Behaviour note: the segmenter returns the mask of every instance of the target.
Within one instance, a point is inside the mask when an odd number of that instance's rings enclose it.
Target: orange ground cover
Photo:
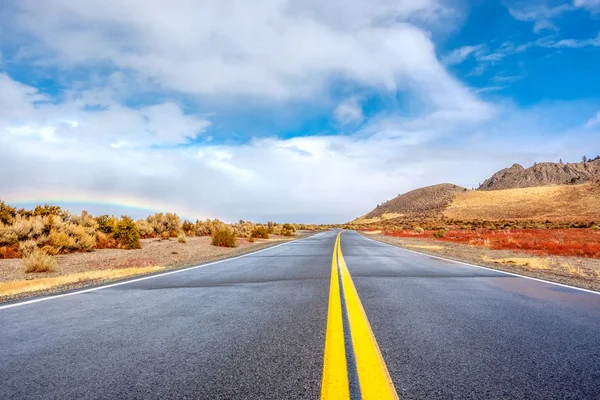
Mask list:
[[[410,230],[394,231],[385,231],[384,234],[391,236],[406,237],[431,238],[438,241],[461,243],[498,250],[510,250],[521,251],[538,255],[549,255],[572,256],[595,258],[600,258],[600,231],[589,229],[524,229],[520,230],[448,230],[444,237],[439,239],[434,239],[433,235],[434,231],[430,231],[420,234]]]

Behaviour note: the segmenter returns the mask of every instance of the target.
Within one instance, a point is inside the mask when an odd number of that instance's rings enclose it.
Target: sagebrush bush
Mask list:
[[[226,228],[222,229],[213,232],[212,237],[212,245],[223,247],[237,247],[235,236],[232,230]]]
[[[0,223],[3,224],[7,225],[11,225],[13,221],[17,214],[17,209],[5,203],[4,201],[0,200]]]
[[[151,224],[156,234],[160,235],[165,232],[168,232],[171,237],[177,237],[179,233],[182,229],[182,225],[181,220],[177,214],[169,213],[164,214],[162,213],[157,213],[147,218],[147,222]]]
[[[139,220],[135,222],[139,233],[142,238],[146,238],[155,237],[156,233],[152,224],[145,220]]]
[[[102,215],[95,218],[95,220],[98,226],[98,230],[106,234],[110,234],[111,235],[115,233],[117,229],[117,227],[119,220],[113,216],[106,215]]]
[[[116,239],[114,238],[112,234],[107,234],[101,231],[97,231],[97,237],[96,248],[99,249],[116,248],[118,247],[118,243]]]
[[[178,239],[177,237],[178,242],[183,244],[187,243],[187,239],[185,235],[186,234],[181,233],[178,237]]]
[[[27,256],[33,252],[38,246],[37,242],[35,240],[29,239],[31,240],[24,241],[19,243],[19,251],[22,256]]]
[[[140,236],[135,223],[130,217],[126,216],[122,216],[117,226],[117,230],[114,234],[114,238],[118,241],[118,247],[124,249],[140,249],[141,247]]]
[[[250,237],[252,238],[256,238],[269,239],[269,229],[265,226],[260,225],[262,226],[256,226],[251,233]]]
[[[446,233],[446,231],[442,229],[441,229],[433,233],[434,237],[439,239],[444,237]]]
[[[294,226],[292,224],[286,223],[281,227],[280,234],[283,236],[294,236],[296,231]]]
[[[76,248],[76,243],[75,239],[67,234],[66,232],[62,231],[60,232],[54,229],[50,233],[49,237],[50,241],[50,245],[56,248],[60,252],[68,252]]]
[[[423,234],[425,231],[422,227],[418,226],[417,225],[414,229],[414,231],[418,234]]]
[[[56,259],[52,256],[48,254],[43,250],[36,247],[31,253],[23,258],[23,262],[25,266],[25,271],[28,273],[50,272],[56,269],[57,263]]]

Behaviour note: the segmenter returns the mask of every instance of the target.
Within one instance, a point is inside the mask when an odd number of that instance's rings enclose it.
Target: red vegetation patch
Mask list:
[[[435,240],[457,243],[462,243],[497,250],[507,250],[520,251],[537,255],[575,256],[579,257],[600,258],[600,231],[589,229],[523,229],[519,230],[448,230],[444,236]],[[410,230],[384,231],[385,235],[400,237],[411,237],[434,238],[434,231],[426,231],[422,235]]]
[[[0,249],[0,259],[19,258],[21,257],[20,248],[19,250],[19,245],[17,242],[17,244],[6,246],[1,246]]]

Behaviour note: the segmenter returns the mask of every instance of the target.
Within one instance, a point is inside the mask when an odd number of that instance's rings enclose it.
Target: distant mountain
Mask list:
[[[566,163],[568,164],[546,162],[537,164],[529,168],[524,168],[518,164],[514,164],[512,167],[501,170],[485,181],[478,189],[484,191],[543,186],[552,185],[578,184],[591,181],[600,176],[600,159],[595,159],[592,161],[577,163]]]
[[[375,209],[359,219],[360,220],[377,218],[396,217],[402,216],[405,217],[433,217],[438,215],[454,198],[456,193],[465,191],[468,189],[452,184],[445,183],[417,189],[398,196],[376,207]]]

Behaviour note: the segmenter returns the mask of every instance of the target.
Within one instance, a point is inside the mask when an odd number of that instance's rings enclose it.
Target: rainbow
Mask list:
[[[64,206],[75,205],[105,206],[106,208],[115,207],[140,211],[145,211],[149,213],[162,212],[175,212],[183,218],[191,220],[208,218],[207,216],[194,210],[178,205],[119,193],[84,191],[54,190],[50,193],[46,193],[34,190],[5,191],[0,195],[0,199],[5,201],[10,204],[25,205],[52,204]]]

